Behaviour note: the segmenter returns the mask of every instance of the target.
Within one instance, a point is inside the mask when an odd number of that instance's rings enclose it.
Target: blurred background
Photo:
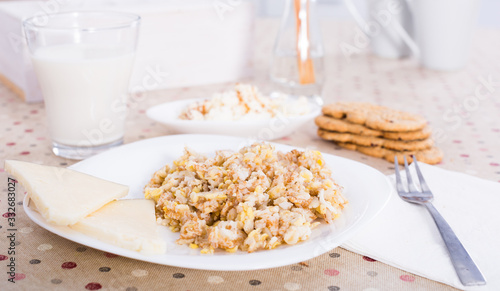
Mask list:
[[[500,0],[481,0],[480,13],[479,12],[478,24],[483,27],[500,28]],[[317,0],[319,6],[321,6],[320,13],[319,15],[323,18],[350,21],[352,21],[352,17],[346,8],[342,0]],[[258,8],[259,6],[258,15],[261,17],[277,17],[281,16],[286,0],[257,0]],[[358,1],[355,2],[366,12],[366,1]]]
[[[165,1],[149,0],[145,1],[125,0],[61,0],[31,1],[0,1],[0,80],[28,102],[40,102],[42,97],[30,64],[26,60],[28,55],[21,26],[22,19],[35,15],[43,16],[49,13],[76,10],[114,10],[137,13],[143,17],[137,56],[130,88],[132,92],[215,84],[239,81],[253,81],[267,93],[275,86],[269,82],[273,52],[280,27],[279,23],[287,0],[191,0],[185,1],[173,0]],[[321,85],[328,102],[342,97],[347,90],[352,99],[365,95],[357,83],[374,77],[362,72],[374,72],[373,64],[381,66],[380,71],[403,72],[411,78],[420,66],[415,57],[407,56],[391,63],[385,58],[372,59],[376,54],[370,53],[369,45],[355,45],[362,32],[342,0],[317,0],[314,17],[320,24],[323,70],[327,81]],[[477,68],[477,62],[484,62],[488,66],[491,58],[475,58],[487,43],[493,44],[497,41],[489,37],[497,34],[487,32],[500,28],[500,0],[481,0],[470,43],[472,55],[466,64]],[[142,88],[143,79],[156,70],[158,84],[150,88]],[[368,6],[371,1],[353,0],[364,18],[369,19]],[[349,79],[354,80],[354,90],[348,90],[342,84]],[[347,56],[345,50],[354,45],[354,52]],[[475,41],[480,33],[481,42]],[[353,78],[348,77],[351,72]]]

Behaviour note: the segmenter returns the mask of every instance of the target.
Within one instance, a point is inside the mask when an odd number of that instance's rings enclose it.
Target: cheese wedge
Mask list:
[[[49,222],[58,225],[70,225],[76,223],[109,202],[127,195],[128,191],[128,186],[121,185],[92,176],[69,169],[65,168],[54,167],[19,161],[10,160],[6,160],[4,168],[9,173],[23,185],[41,215]]]
[[[82,233],[117,246],[136,251],[148,255],[165,253],[166,249],[166,242],[160,238],[158,232],[158,227],[155,216],[155,206],[154,201],[143,199],[131,199],[129,200],[121,200],[110,202],[97,211],[70,227]]]

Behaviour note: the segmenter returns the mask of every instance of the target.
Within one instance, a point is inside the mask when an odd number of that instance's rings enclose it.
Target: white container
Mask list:
[[[449,71],[459,69],[466,65],[469,54],[472,34],[476,26],[479,4],[479,0],[416,0],[412,2],[411,8],[414,20],[415,40],[420,51],[420,62],[422,66],[432,69]]]
[[[405,45],[412,51],[422,66],[431,69],[447,71],[457,70],[465,66],[468,59],[472,34],[476,26],[479,4],[479,0],[395,0],[391,1],[385,0],[370,0],[369,5],[371,18],[367,23],[352,0],[344,0],[345,4],[360,27],[370,38],[373,54],[388,57],[399,57],[404,56],[406,52]],[[377,16],[390,14],[384,13],[392,6],[399,7],[401,11],[392,15],[392,21],[387,21],[385,25]],[[374,33],[370,28],[374,26],[379,27]]]
[[[370,0],[368,4],[371,22],[378,24],[380,28],[371,35],[370,42],[372,53],[380,57],[395,59],[408,57],[410,54],[410,49],[394,28],[394,22],[408,31],[412,31],[412,27],[411,16],[407,8],[405,0]]]

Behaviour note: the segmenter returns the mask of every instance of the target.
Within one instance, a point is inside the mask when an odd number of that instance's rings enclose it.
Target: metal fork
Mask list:
[[[434,220],[438,228],[448,250],[453,265],[460,280],[464,286],[474,286],[487,284],[482,274],[449,225],[432,204],[433,195],[426,183],[419,168],[416,158],[413,155],[413,158],[420,183],[421,191],[418,190],[413,183],[412,177],[410,173],[406,157],[404,157],[404,162],[408,184],[408,192],[404,189],[400,175],[397,157],[395,157],[396,188],[399,195],[404,201],[417,204],[424,205],[430,213]]]

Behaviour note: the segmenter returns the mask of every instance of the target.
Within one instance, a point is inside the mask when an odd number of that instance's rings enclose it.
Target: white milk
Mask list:
[[[49,130],[53,141],[62,145],[75,146],[97,146],[120,140],[124,135],[124,121],[126,114],[126,99],[130,75],[133,67],[134,54],[123,54],[117,49],[93,45],[71,44],[41,48],[32,56],[34,67],[44,97],[47,113]]]

